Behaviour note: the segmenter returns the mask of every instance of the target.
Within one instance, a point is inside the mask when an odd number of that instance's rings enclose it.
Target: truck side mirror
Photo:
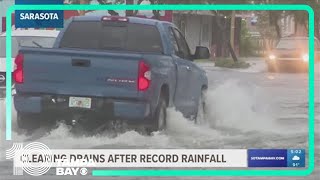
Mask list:
[[[197,46],[195,52],[194,57],[193,55],[193,59],[209,59],[210,57],[210,53],[208,48],[203,46]]]

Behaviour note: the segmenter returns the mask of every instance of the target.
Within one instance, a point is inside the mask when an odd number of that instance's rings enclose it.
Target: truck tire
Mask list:
[[[206,115],[206,101],[205,97],[207,89],[206,91],[206,89],[202,89],[201,91],[201,95],[199,99],[198,108],[195,120],[196,125],[197,124],[202,124],[200,125],[206,124],[207,120],[208,122]]]
[[[165,98],[162,96],[161,95],[156,109],[156,110],[155,114],[153,118],[153,131],[161,131],[166,129],[167,121],[167,104]]]
[[[28,132],[29,132],[36,129],[40,127],[40,121],[39,116],[33,114],[25,113],[17,113],[17,122],[18,128],[26,130]]]

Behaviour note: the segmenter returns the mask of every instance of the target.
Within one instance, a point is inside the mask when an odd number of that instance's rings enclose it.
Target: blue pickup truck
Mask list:
[[[197,59],[207,59],[210,55],[208,48],[199,46],[192,55],[183,34],[172,23],[149,19],[133,17],[102,16],[84,16],[82,17],[73,17],[65,26],[58,36],[53,48],[21,48],[15,59],[15,69],[13,75],[15,82],[16,93],[14,97],[14,105],[17,112],[17,121],[20,128],[30,130],[55,123],[61,120],[70,125],[81,126],[90,131],[100,127],[110,121],[119,120],[123,121],[130,125],[141,125],[153,131],[166,129],[167,107],[175,107],[188,118],[195,117],[199,114],[199,110],[204,111],[204,93],[208,86],[208,82],[205,71],[198,67],[192,60]]]

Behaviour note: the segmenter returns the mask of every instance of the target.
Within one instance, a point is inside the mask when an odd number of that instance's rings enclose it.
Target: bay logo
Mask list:
[[[62,167],[57,167],[56,170],[56,175],[59,176],[72,176],[83,175],[83,176],[88,174],[88,172],[87,168],[81,168],[77,167],[77,168],[72,167],[60,168]]]

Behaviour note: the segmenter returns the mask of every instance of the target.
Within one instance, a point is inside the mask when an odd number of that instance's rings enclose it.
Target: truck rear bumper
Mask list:
[[[108,120],[112,120],[116,119],[125,120],[130,120],[127,122],[138,122],[142,120],[150,119],[151,113],[150,104],[146,102],[136,100],[114,99],[91,97],[92,101],[91,109],[69,107],[69,96],[43,95],[38,96],[22,95],[14,95],[14,105],[17,112],[21,113],[25,113],[40,114],[45,116],[51,119],[57,119],[71,116],[74,114],[84,114],[88,116],[105,118],[103,119]]]

